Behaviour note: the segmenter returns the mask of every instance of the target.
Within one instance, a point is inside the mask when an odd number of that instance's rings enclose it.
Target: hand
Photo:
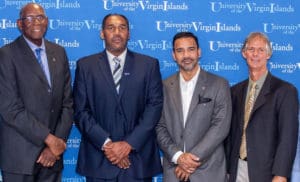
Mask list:
[[[175,174],[177,178],[181,181],[187,181],[189,179],[190,173],[188,173],[179,166],[178,165],[175,169]]]
[[[59,160],[60,158],[55,156],[47,146],[41,153],[37,161],[36,162],[36,163],[40,163],[43,167],[51,167],[55,164],[56,160]]]
[[[272,182],[287,182],[287,178],[282,176],[274,176],[272,180]]]
[[[124,141],[119,141],[121,142],[109,142],[102,148],[104,148],[104,152],[109,161],[113,163],[111,164],[119,164],[122,159],[127,158],[132,148],[128,143]]]
[[[51,151],[55,156],[59,156],[65,151],[66,147],[66,143],[61,139],[51,134],[49,134],[46,138],[45,142],[48,147],[49,147]]]
[[[124,169],[128,169],[129,168],[131,164],[129,159],[130,158],[126,157],[122,159],[117,165],[119,168]]]
[[[201,164],[199,161],[200,159],[196,156],[190,153],[184,153],[180,155],[177,161],[177,162],[181,169],[183,169],[186,173],[190,173],[190,174],[194,172]]]

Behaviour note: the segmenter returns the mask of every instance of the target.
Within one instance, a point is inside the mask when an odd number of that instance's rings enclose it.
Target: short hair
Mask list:
[[[28,3],[24,5],[21,9],[19,13],[19,18],[21,19],[24,12],[24,9],[30,5],[36,5],[39,6],[43,11],[45,16],[46,14],[46,13],[44,9],[41,5],[37,3],[31,2],[32,3]]]
[[[115,13],[111,13],[113,14],[108,14],[103,18],[102,23],[102,31],[105,27],[105,24],[107,19],[112,16],[118,16],[122,17],[125,21],[127,26],[128,31],[129,29],[129,22],[126,16],[121,14]]]
[[[193,38],[196,43],[197,47],[198,48],[199,48],[199,44],[197,36],[196,37],[193,33],[189,32],[180,32],[176,34],[175,35],[173,38],[173,43],[172,41],[173,47],[173,52],[174,50],[175,42],[177,39],[184,38]]]
[[[247,47],[247,44],[252,40],[256,38],[259,38],[263,40],[266,44],[266,48],[267,52],[269,55],[270,57],[272,54],[272,49],[271,44],[269,39],[264,33],[258,32],[251,32],[247,37],[244,42],[243,45],[241,52],[242,50],[242,52],[246,51]]]

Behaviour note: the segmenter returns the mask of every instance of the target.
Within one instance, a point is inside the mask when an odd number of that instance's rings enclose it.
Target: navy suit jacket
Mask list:
[[[131,175],[139,178],[150,177],[155,175],[161,172],[160,158],[154,129],[161,115],[162,105],[163,100],[162,93],[162,84],[158,61],[150,57],[132,52],[128,50],[121,80],[119,94],[117,94],[107,56],[105,50],[101,53],[82,58],[77,63],[76,73],[74,85],[75,117],[75,121],[82,135],[81,143],[78,157],[77,172],[83,175],[93,177],[109,179],[117,176],[120,170],[116,165],[112,165],[105,156],[101,148],[107,138],[109,138],[113,141],[127,141],[134,149],[130,154],[131,167],[127,170]]]
[[[249,176],[250,182],[271,182],[274,175],[290,177],[296,151],[298,131],[298,96],[296,88],[290,84],[268,73],[267,77],[255,102],[246,131],[247,143],[247,155]],[[244,107],[248,84],[248,79],[232,87],[232,99],[233,109],[232,122],[230,134],[228,139],[229,143],[227,147],[229,156],[229,164],[230,181],[235,182],[237,173],[239,154],[239,150],[241,142],[244,118]]]
[[[36,160],[45,146],[44,141],[47,135],[50,133],[65,140],[66,141],[72,125],[73,105],[70,74],[68,61],[65,50],[60,46],[45,40],[45,45],[51,79],[51,89],[49,86],[46,78],[33,52],[26,42],[22,35],[13,42],[5,46],[0,49],[0,112],[2,117],[0,121],[0,165],[1,169],[7,172],[23,174],[33,174],[37,168]],[[63,166],[63,160],[62,158],[50,169],[57,170],[61,170]]]

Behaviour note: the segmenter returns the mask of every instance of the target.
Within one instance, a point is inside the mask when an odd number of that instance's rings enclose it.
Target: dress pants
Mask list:
[[[37,173],[33,175],[19,174],[2,171],[2,174],[3,182],[61,182],[62,175],[61,171],[59,172],[51,170],[43,167],[39,169]]]
[[[128,175],[125,170],[121,170],[121,171],[117,177],[118,178],[112,179],[105,179],[89,177],[86,177],[86,182],[152,182],[152,177],[148,178],[138,179],[131,177],[133,176]]]
[[[239,158],[238,167],[236,181],[237,182],[249,182],[248,167],[247,161],[240,159]]]

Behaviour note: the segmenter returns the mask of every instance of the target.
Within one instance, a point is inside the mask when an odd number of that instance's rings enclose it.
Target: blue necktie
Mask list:
[[[42,48],[38,48],[36,49],[35,50],[35,51],[38,62],[40,65],[45,75],[49,85],[51,88],[50,73],[48,67],[48,66],[47,62],[42,60],[41,51],[43,51],[43,49]]]

